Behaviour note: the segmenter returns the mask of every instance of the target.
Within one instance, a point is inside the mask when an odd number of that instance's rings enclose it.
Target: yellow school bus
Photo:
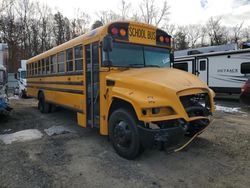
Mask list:
[[[27,95],[38,99],[38,109],[43,113],[49,113],[57,105],[76,111],[78,124],[83,127],[98,128],[101,135],[107,135],[117,153],[124,158],[132,159],[138,156],[144,149],[157,147],[169,151],[178,151],[189,143],[209,125],[211,116],[215,109],[213,100],[214,92],[208,88],[206,84],[193,75],[183,71],[171,68],[171,62],[174,58],[171,54],[171,36],[162,30],[150,25],[129,21],[116,21],[98,28],[47,51],[28,60],[27,65]]]

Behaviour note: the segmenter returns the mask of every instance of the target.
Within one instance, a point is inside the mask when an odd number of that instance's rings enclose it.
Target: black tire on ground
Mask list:
[[[41,113],[49,113],[50,111],[50,104],[45,101],[45,98],[42,92],[39,96],[38,109],[39,109]]]
[[[137,126],[137,121],[134,114],[131,110],[123,109],[116,109],[111,115],[109,119],[109,132],[110,140],[115,150],[120,156],[130,160],[135,159],[143,150],[141,147],[138,129]]]

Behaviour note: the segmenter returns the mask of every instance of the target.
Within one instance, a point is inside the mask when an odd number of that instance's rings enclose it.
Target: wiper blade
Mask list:
[[[130,67],[144,67],[144,65],[142,64],[129,64]]]
[[[145,65],[145,67],[156,67],[160,68],[160,66],[158,65]]]

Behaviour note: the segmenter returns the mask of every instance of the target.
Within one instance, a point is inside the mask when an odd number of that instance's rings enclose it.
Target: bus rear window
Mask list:
[[[244,74],[250,74],[250,62],[245,62],[247,63],[242,63],[241,66],[241,73]]]

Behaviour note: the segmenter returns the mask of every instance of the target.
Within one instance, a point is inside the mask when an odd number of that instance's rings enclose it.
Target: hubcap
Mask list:
[[[130,127],[128,125],[125,121],[121,121],[117,123],[114,129],[114,138],[115,142],[118,147],[128,148],[130,146],[132,138]]]

